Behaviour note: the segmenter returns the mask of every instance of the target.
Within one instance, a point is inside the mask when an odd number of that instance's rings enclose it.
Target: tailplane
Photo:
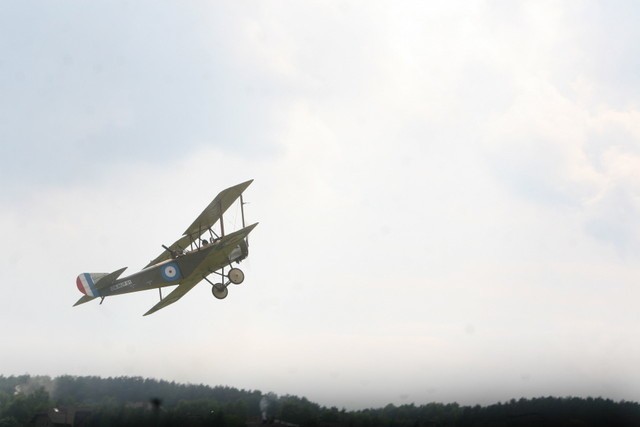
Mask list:
[[[90,301],[96,298],[87,295],[83,295],[73,306],[75,307],[76,306]]]

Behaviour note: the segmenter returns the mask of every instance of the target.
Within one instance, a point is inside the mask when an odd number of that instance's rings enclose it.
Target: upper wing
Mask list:
[[[220,192],[191,225],[187,228],[182,237],[175,242],[169,247],[169,251],[166,250],[148,264],[145,268],[171,258],[173,251],[186,249],[191,243],[195,239],[215,224],[222,216],[227,209],[239,198],[242,193],[254,180],[250,180],[226,189]]]
[[[223,237],[220,241],[216,243],[217,247],[213,249],[194,271],[167,296],[145,313],[144,316],[151,314],[177,301],[194,287],[198,283],[203,279],[205,275],[211,272],[210,268],[216,270],[229,263],[228,259],[230,254],[236,247],[257,225],[256,223]]]
[[[223,214],[240,196],[243,192],[254,180],[250,180],[245,182],[221,191],[190,226],[186,230],[183,234],[185,236],[192,236],[197,234],[197,237],[216,223],[221,218]]]

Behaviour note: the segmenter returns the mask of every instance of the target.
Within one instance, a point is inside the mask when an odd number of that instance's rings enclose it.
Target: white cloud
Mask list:
[[[85,180],[43,182],[0,207],[0,227],[6,242],[0,258],[7,260],[7,296],[0,300],[0,315],[6,323],[21,319],[10,339],[17,351],[3,356],[2,366],[14,373],[138,375],[302,394],[326,404],[357,406],[432,400],[471,403],[547,394],[605,395],[615,398],[638,398],[630,383],[636,348],[634,261],[640,232],[632,221],[638,211],[638,110],[603,103],[602,85],[591,69],[571,69],[588,49],[570,10],[561,4],[532,2],[504,8],[478,1],[464,10],[445,4],[301,4],[204,6],[182,16],[174,37],[162,36],[166,17],[145,25],[151,57],[159,62],[186,48],[185,62],[167,71],[171,89],[160,75],[147,79],[135,70],[148,71],[143,62],[123,70],[120,93],[139,93],[132,107],[119,101],[101,106],[96,123],[82,113],[59,128],[59,138],[83,136],[93,143],[113,137],[112,126],[137,127],[131,136],[149,137],[117,162],[72,152],[82,161],[92,160],[96,176]],[[204,283],[167,309],[146,318],[140,317],[157,299],[155,291],[107,299],[103,305],[70,306],[79,296],[73,281],[80,271],[111,271],[128,264],[132,273],[174,240],[218,191],[248,178],[256,178],[247,193],[247,218],[261,223],[251,236],[251,255],[243,265],[248,279],[223,302],[214,300]],[[54,337],[65,356],[51,360],[36,356],[39,343]],[[197,55],[210,49],[225,57],[217,60]],[[145,154],[172,140],[151,158]],[[176,105],[154,108],[154,103],[172,102]],[[558,58],[558,49],[566,49],[567,58]],[[184,119],[202,106],[206,111]],[[206,121],[221,112],[213,126]],[[138,10],[131,19],[146,19]],[[163,134],[162,143],[148,136]],[[79,108],[74,97],[69,111]],[[238,213],[228,219],[238,225]]]

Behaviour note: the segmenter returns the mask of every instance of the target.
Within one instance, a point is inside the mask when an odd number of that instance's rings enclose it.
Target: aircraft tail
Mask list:
[[[86,302],[96,297],[100,296],[100,289],[104,288],[112,284],[122,273],[127,267],[125,267],[110,273],[82,273],[77,277],[76,282],[78,288],[88,299],[81,301],[84,297],[75,304],[77,305]]]

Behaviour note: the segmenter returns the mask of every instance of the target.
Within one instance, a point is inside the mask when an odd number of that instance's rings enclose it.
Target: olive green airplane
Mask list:
[[[104,301],[105,297],[158,288],[160,301],[143,315],[149,315],[177,301],[204,279],[211,285],[214,298],[223,299],[228,295],[228,284],[241,284],[244,280],[244,272],[231,264],[239,263],[248,256],[248,235],[259,223],[245,226],[243,193],[253,181],[253,179],[221,191],[188,228],[181,237],[169,247],[162,245],[165,250],[142,270],[129,276],[119,277],[127,267],[122,268],[111,273],[83,273],[78,276],[76,282],[78,288],[84,295],[73,305],[76,306],[100,297],[100,305]],[[242,220],[242,228],[229,234],[225,233],[223,214],[239,199]],[[162,287],[179,285],[163,299],[162,295]],[[220,277],[220,282],[214,283],[207,278],[211,273]],[[219,234],[213,230],[218,223]],[[225,274],[225,267],[229,268]]]

